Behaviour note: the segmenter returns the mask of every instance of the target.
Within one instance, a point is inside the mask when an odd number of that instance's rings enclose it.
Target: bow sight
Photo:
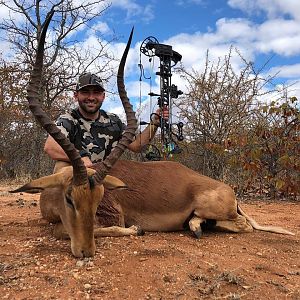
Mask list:
[[[143,41],[140,48],[140,52],[146,56],[150,57],[149,62],[155,56],[159,57],[160,60],[159,71],[154,74],[160,76],[160,94],[149,93],[149,96],[157,96],[158,104],[162,111],[169,110],[169,120],[164,119],[162,113],[160,117],[161,137],[163,157],[165,158],[175,153],[179,153],[182,151],[174,139],[174,136],[177,141],[182,141],[183,137],[182,130],[183,126],[183,122],[172,123],[172,99],[176,98],[184,92],[178,90],[177,86],[171,83],[171,75],[172,77],[171,69],[183,58],[180,54],[172,49],[172,46],[159,43],[155,37],[150,36]],[[146,160],[160,160],[162,157],[156,146],[148,144],[143,147],[142,152],[142,157]],[[150,114],[150,120],[152,120],[154,114]],[[141,122],[141,125],[149,124],[146,122]],[[141,72],[143,73],[142,65],[140,63]]]

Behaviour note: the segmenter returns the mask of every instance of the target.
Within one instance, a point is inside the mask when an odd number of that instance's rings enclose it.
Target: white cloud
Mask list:
[[[111,101],[108,97],[103,104],[103,109],[110,112],[111,113],[118,114],[116,115],[120,116],[124,115],[124,111],[123,106],[119,103],[115,101]]]
[[[131,98],[132,97],[140,98],[140,90],[145,91],[147,92],[142,93],[141,97],[144,97],[149,92],[150,88],[149,83],[145,81],[129,81],[131,82],[127,83],[126,87],[128,94]]]
[[[11,10],[6,6],[2,4],[0,4],[0,21],[1,23],[4,19],[8,19],[11,18],[17,24],[24,20],[23,14],[17,13]],[[6,5],[7,5],[11,7],[16,7],[13,2],[12,0],[7,0],[9,1],[5,1]]]
[[[204,70],[207,51],[209,48],[209,60],[213,62],[217,62],[219,58],[223,58],[229,54],[230,47],[232,46],[236,47],[244,58],[249,61],[254,59],[255,48],[253,48],[252,43],[253,38],[255,35],[255,29],[251,28],[248,22],[243,20],[238,19],[235,23],[234,19],[230,20],[222,19],[217,22],[217,28],[215,32],[200,34],[202,33],[188,34],[180,34],[173,37],[166,41],[166,43],[172,45],[174,50],[180,53],[183,57],[182,61],[185,67],[189,69],[192,68],[199,71]],[[239,56],[235,51],[233,51],[231,61],[234,68],[238,70],[242,62]],[[235,30],[232,28],[238,28]]]
[[[0,1],[0,23],[5,22],[9,23],[10,18],[17,26],[21,24],[25,21],[23,20],[25,19],[23,14],[17,13],[11,10],[7,7],[5,5],[1,4],[2,2]],[[0,30],[0,37],[1,45],[0,52],[4,58],[5,59],[12,59],[15,55],[15,46],[8,42],[8,41],[10,37],[8,32],[4,30]],[[11,7],[15,7],[15,6],[12,0],[8,0],[4,2],[9,6]]]
[[[264,103],[271,103],[272,101],[276,101],[282,99],[287,96],[288,97],[297,97],[297,99],[300,99],[300,76],[297,81],[287,81],[283,84],[277,84],[274,88],[274,92],[265,95],[261,97],[260,101]]]
[[[205,0],[176,0],[175,4],[177,5],[184,6],[191,4],[192,5],[203,5],[205,4]]]
[[[183,55],[183,63],[186,68],[193,68],[201,71],[204,67],[205,57],[207,49],[209,49],[209,57],[211,61],[216,61],[228,54],[231,45],[237,48],[243,57],[248,61],[255,61],[257,55],[264,53],[269,55],[274,54],[287,57],[300,54],[300,23],[294,20],[289,20],[279,19],[269,20],[261,24],[256,24],[246,19],[237,18],[231,19],[221,18],[216,23],[216,31],[205,33],[183,34],[179,34],[167,40],[165,43],[172,45],[174,49]],[[232,56],[232,64],[237,71],[241,65],[241,61],[237,54]]]
[[[273,52],[280,55],[287,56],[296,55],[300,54],[300,8],[299,1],[291,0],[281,1],[283,0],[229,0],[228,2],[229,6],[239,9],[249,14],[266,14],[268,19],[260,24],[248,23],[248,28],[237,23],[237,19],[232,19],[233,24],[232,29],[233,32],[243,30],[250,42],[254,43],[253,46],[258,53],[269,53]],[[230,29],[226,23],[227,29]]]
[[[297,97],[297,99],[300,99],[300,64],[296,64],[294,65],[285,65],[274,67],[266,72],[261,74],[263,78],[267,78],[272,77],[279,72],[279,74],[275,77],[280,80],[273,81],[273,84],[264,86],[261,91],[261,95],[256,99],[262,103],[266,103],[270,104],[272,101],[276,101],[282,99],[287,96],[288,97]]]
[[[0,5],[0,21],[1,21],[9,16],[9,9],[3,5]]]
[[[295,19],[300,20],[300,6],[298,0],[241,0],[229,0],[227,4],[233,8],[239,9],[249,14],[267,13],[267,17],[271,19],[286,16],[291,17]]]
[[[293,20],[289,20],[277,19],[273,20],[267,21],[259,26],[257,26],[257,32],[255,41],[257,50],[260,52],[269,53],[272,51],[275,53],[285,56],[295,55],[300,54],[300,22]]]
[[[277,74],[278,72],[278,77],[288,78],[292,79],[291,78],[297,79],[300,78],[300,63],[297,64],[291,65],[289,65],[277,66],[270,69],[268,73],[271,74]]]
[[[111,34],[112,32],[112,31],[109,27],[107,23],[103,22],[100,21],[93,25],[92,30],[100,32],[102,34]]]
[[[285,87],[288,87],[288,97],[297,97],[298,101],[300,98],[300,77],[297,78],[299,79],[292,81],[288,81],[285,83]]]
[[[12,55],[13,57],[13,51],[11,51],[11,44],[5,41],[1,41],[1,45],[0,52],[1,56],[6,60],[11,58]]]
[[[141,5],[137,3],[133,0],[113,0],[112,2],[112,6],[115,7],[125,10],[127,15],[126,18],[128,20],[132,19],[134,17],[139,17],[143,19],[143,21],[147,22],[153,19],[154,15],[152,5],[148,4],[144,6]]]
[[[251,40],[255,39],[256,28],[254,24],[249,21],[249,20],[241,18],[230,19],[226,18],[220,18],[216,23],[217,30],[216,31],[214,35],[220,40],[220,41],[229,43],[232,42],[236,43],[237,42],[247,42]]]

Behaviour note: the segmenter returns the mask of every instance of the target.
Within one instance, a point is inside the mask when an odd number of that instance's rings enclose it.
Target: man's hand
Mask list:
[[[89,168],[89,166],[90,168],[93,164],[90,159],[90,158],[86,156],[81,158],[84,163],[85,167]]]
[[[137,135],[135,141],[132,142],[128,147],[128,149],[136,153],[139,153],[145,145],[149,144],[155,135],[156,132],[158,127],[160,126],[161,116],[162,114],[163,119],[168,120],[169,118],[169,113],[168,108],[163,109],[159,108],[158,108],[155,113],[152,113],[151,116],[150,125],[145,128],[143,132],[142,133]]]
[[[160,124],[160,118],[162,114],[163,119],[168,120],[169,118],[169,112],[168,108],[162,108],[164,109],[158,108],[155,113],[156,114],[153,114],[152,120],[151,120],[153,124],[159,126]]]

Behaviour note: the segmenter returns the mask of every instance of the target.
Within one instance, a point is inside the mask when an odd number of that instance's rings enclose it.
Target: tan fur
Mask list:
[[[13,192],[25,192],[32,193],[42,191],[40,199],[40,207],[42,215],[45,219],[52,223],[56,223],[54,230],[54,235],[59,238],[65,238],[67,234],[71,240],[71,249],[74,256],[79,257],[87,257],[94,256],[95,252],[94,229],[95,217],[97,209],[104,193],[104,187],[111,189],[115,188],[126,187],[124,183],[113,176],[107,175],[103,181],[103,185],[90,186],[89,182],[85,184],[77,186],[72,184],[73,171],[71,166],[67,166],[61,165],[61,168],[57,168],[55,174],[43,177],[32,181]],[[92,176],[96,171],[92,169],[87,169],[88,176]],[[125,234],[134,231],[123,230]]]
[[[61,238],[70,237],[72,253],[77,257],[93,256],[95,252],[94,236],[116,236],[138,234],[139,230],[150,231],[175,231],[189,228],[198,237],[202,235],[201,223],[214,220],[215,229],[236,232],[251,232],[255,229],[287,234],[293,234],[281,228],[260,226],[254,220],[244,213],[238,205],[233,191],[228,185],[199,174],[188,168],[176,162],[151,162],[143,163],[128,161],[118,161],[111,170],[110,175],[106,177],[102,185],[91,187],[89,183],[79,186],[72,186],[72,167],[65,167],[65,164],[58,164],[55,174],[34,180],[16,191],[30,192],[43,190],[40,199],[40,205],[42,216],[50,222],[57,223],[54,233],[56,237]],[[129,186],[129,188],[124,190],[104,191],[104,187],[116,188]],[[92,168],[87,170],[90,177],[95,172]],[[74,202],[71,207],[66,198],[70,198]],[[104,226],[110,228],[100,228]]]
[[[166,161],[141,163],[129,161],[118,161],[112,169],[110,174],[116,176],[129,186],[129,190],[108,192],[106,191],[104,197],[98,209],[98,216],[102,217],[104,204],[106,206],[119,204],[119,210],[126,226],[137,225],[146,231],[172,231],[185,229],[184,225],[190,220],[190,229],[198,235],[201,229],[199,224],[208,220],[217,220],[215,228],[221,230],[226,230],[234,232],[250,232],[254,229],[270,231],[275,233],[294,234],[279,227],[252,226],[254,224],[248,216],[240,213],[237,209],[238,206],[234,192],[229,186],[221,182],[202,175],[176,162]],[[105,222],[101,224],[107,226],[116,224]]]

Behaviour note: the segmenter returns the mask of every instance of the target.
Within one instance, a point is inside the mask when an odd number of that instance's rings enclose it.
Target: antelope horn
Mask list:
[[[93,177],[96,183],[99,184],[101,183],[113,165],[119,158],[123,153],[127,147],[134,139],[137,128],[137,120],[131,104],[128,98],[127,93],[125,89],[124,78],[124,69],[132,38],[134,28],[132,28],[128,41],[119,65],[117,77],[117,83],[119,95],[125,110],[127,122],[127,126],[125,130],[122,135],[122,137],[118,143],[104,161],[98,163],[93,166],[96,170],[96,172]]]
[[[47,30],[54,13],[53,8],[47,15],[38,43],[36,59],[33,69],[30,75],[30,79],[27,88],[27,99],[29,103],[29,107],[36,119],[41,125],[54,139],[63,149],[69,158],[73,167],[73,180],[75,185],[79,185],[83,184],[87,182],[87,172],[83,162],[78,152],[74,146],[65,136],[50,118],[46,114],[41,107],[39,90],[40,90],[42,74],[44,54],[44,47]]]

